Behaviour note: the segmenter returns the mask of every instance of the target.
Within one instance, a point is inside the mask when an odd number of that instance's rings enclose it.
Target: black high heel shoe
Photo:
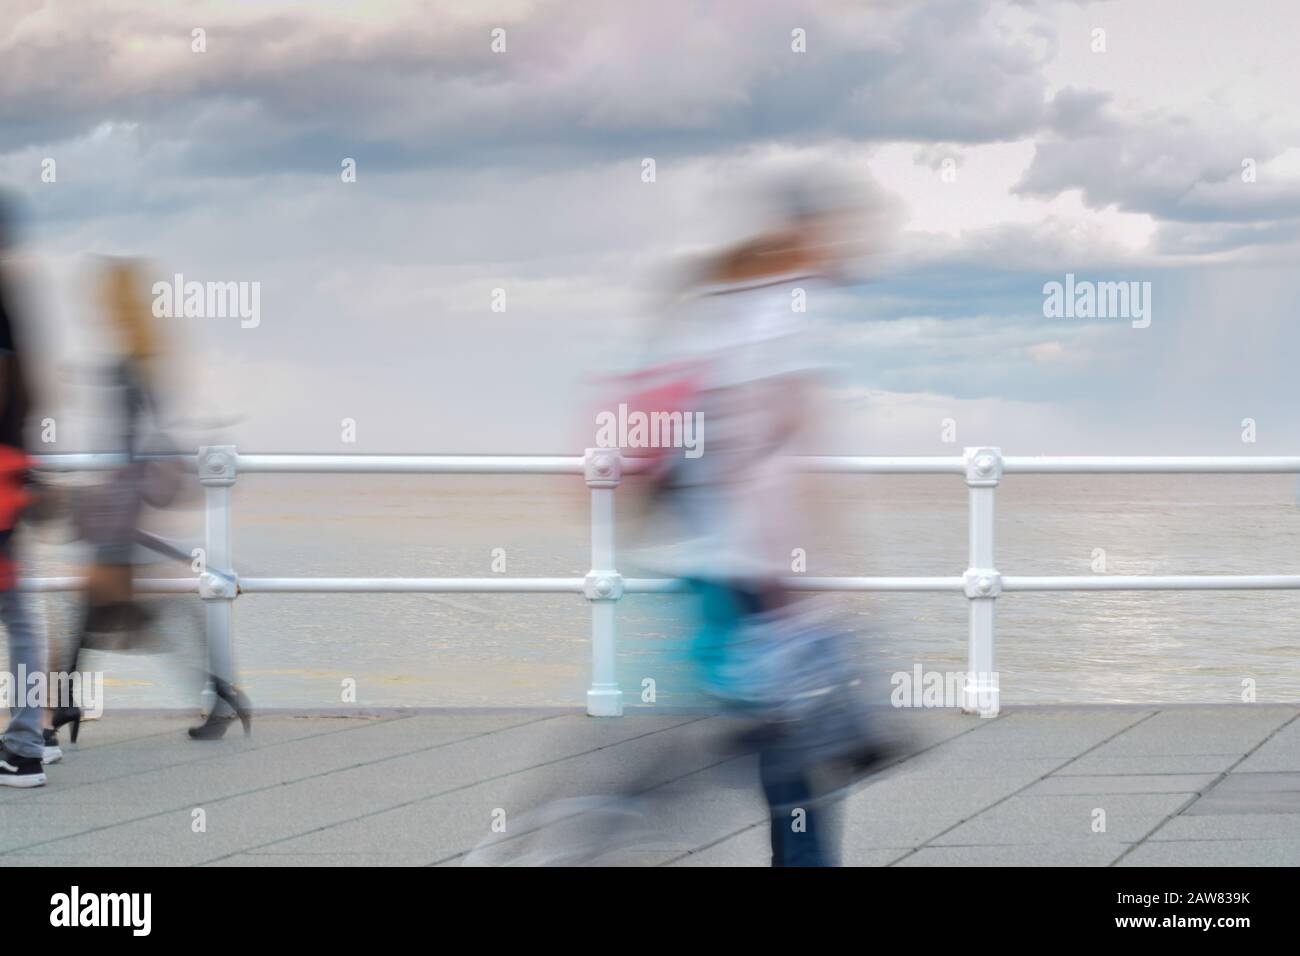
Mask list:
[[[63,726],[71,724],[70,739],[75,744],[78,739],[83,713],[71,690],[67,704],[51,709],[51,729],[55,735]],[[78,670],[79,656],[87,638],[89,626],[95,619],[96,605],[87,605],[83,610],[81,625],[74,635],[74,641],[68,671],[75,674]]]
[[[215,691],[219,699],[227,703],[234,711],[234,715],[217,716],[218,709],[215,705],[203,724],[188,730],[189,737],[198,740],[214,740],[222,738],[231,724],[238,719],[243,728],[245,736],[251,735],[251,703],[243,693],[225,681],[214,677],[213,682]]]
[[[52,712],[52,728],[55,733],[67,724],[71,724],[70,738],[72,743],[77,743],[80,725],[83,714],[80,707],[74,705],[55,708]]]

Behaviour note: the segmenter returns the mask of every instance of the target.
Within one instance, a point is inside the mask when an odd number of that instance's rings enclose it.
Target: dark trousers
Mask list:
[[[770,812],[770,833],[772,852],[772,866],[822,867],[832,865],[824,849],[823,821],[817,809],[813,787],[806,770],[789,767],[788,758],[780,756],[771,748],[764,748],[759,755],[760,777]]]
[[[815,790],[808,771],[787,743],[782,744],[779,733],[767,733],[771,728],[759,728],[750,741],[757,743],[761,784],[769,807],[773,866],[834,866],[826,850],[826,840],[831,839],[821,815],[815,807]],[[720,667],[726,656],[739,621],[779,605],[780,594],[758,585],[695,580],[691,588],[701,597],[701,615],[705,624],[697,636],[693,654],[697,665],[707,669]]]

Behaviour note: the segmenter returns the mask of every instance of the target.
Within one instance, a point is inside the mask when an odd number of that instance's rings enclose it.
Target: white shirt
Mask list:
[[[797,289],[808,292],[822,281],[815,277],[786,275],[743,284],[708,288],[688,303],[672,325],[674,358],[699,363],[699,388],[693,410],[702,413],[703,455],[680,463],[685,489],[673,499],[679,538],[666,555],[669,573],[713,579],[768,579],[790,573],[791,549],[808,545],[799,539],[804,525],[788,441],[778,442],[779,425],[788,421],[791,377],[804,380],[818,367],[806,313],[795,310]]]

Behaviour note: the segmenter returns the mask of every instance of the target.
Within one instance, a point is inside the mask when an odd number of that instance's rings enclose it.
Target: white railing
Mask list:
[[[201,447],[194,463],[205,492],[204,571],[193,578],[142,580],[136,587],[150,593],[197,592],[205,604],[211,671],[216,675],[231,674],[231,606],[241,593],[567,593],[584,595],[592,611],[592,676],[586,711],[593,716],[620,716],[624,707],[616,676],[616,603],[626,593],[671,593],[682,587],[675,579],[623,578],[616,562],[614,492],[624,474],[636,473],[642,463],[613,449],[589,449],[584,456],[401,456],[238,454],[232,445]],[[591,492],[591,569],[585,577],[533,578],[410,578],[238,577],[231,547],[230,491],[240,473],[500,474],[581,474]],[[963,574],[943,577],[789,577],[786,584],[801,591],[960,591],[968,598],[968,662],[963,709],[986,715],[996,714],[1001,706],[994,654],[994,606],[1002,592],[1023,591],[1300,589],[1300,575],[1128,576],[1002,576],[994,559],[995,490],[1005,474],[1300,473],[1300,457],[1003,457],[997,447],[973,447],[956,457],[807,457],[799,460],[803,469],[823,473],[876,474],[949,474],[963,477],[969,492],[969,562]],[[118,455],[70,454],[39,457],[40,466],[61,471],[110,470],[123,460]],[[80,578],[29,579],[22,586],[35,591],[75,590],[82,586]]]

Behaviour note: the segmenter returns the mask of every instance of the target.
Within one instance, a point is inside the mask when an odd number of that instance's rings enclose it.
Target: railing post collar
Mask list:
[[[999,447],[968,447],[964,449],[966,483],[970,487],[996,487],[1000,482],[1003,472],[1003,457]]]
[[[616,488],[621,481],[622,469],[622,454],[619,448],[587,448],[584,457],[584,476],[587,486],[593,488]]]
[[[617,601],[624,595],[624,578],[618,571],[603,571],[593,570],[587,574],[584,580],[584,596],[591,601]]]
[[[998,598],[1002,592],[1002,577],[999,572],[993,569],[982,569],[970,568],[963,575],[965,596],[972,599],[981,598]]]
[[[198,457],[198,468],[199,480],[203,485],[220,487],[234,485],[238,469],[238,456],[234,445],[213,445],[200,447]]]
[[[215,574],[209,570],[199,576],[198,582],[200,598],[204,600],[235,600],[240,593],[238,579],[233,572],[223,575]]]

